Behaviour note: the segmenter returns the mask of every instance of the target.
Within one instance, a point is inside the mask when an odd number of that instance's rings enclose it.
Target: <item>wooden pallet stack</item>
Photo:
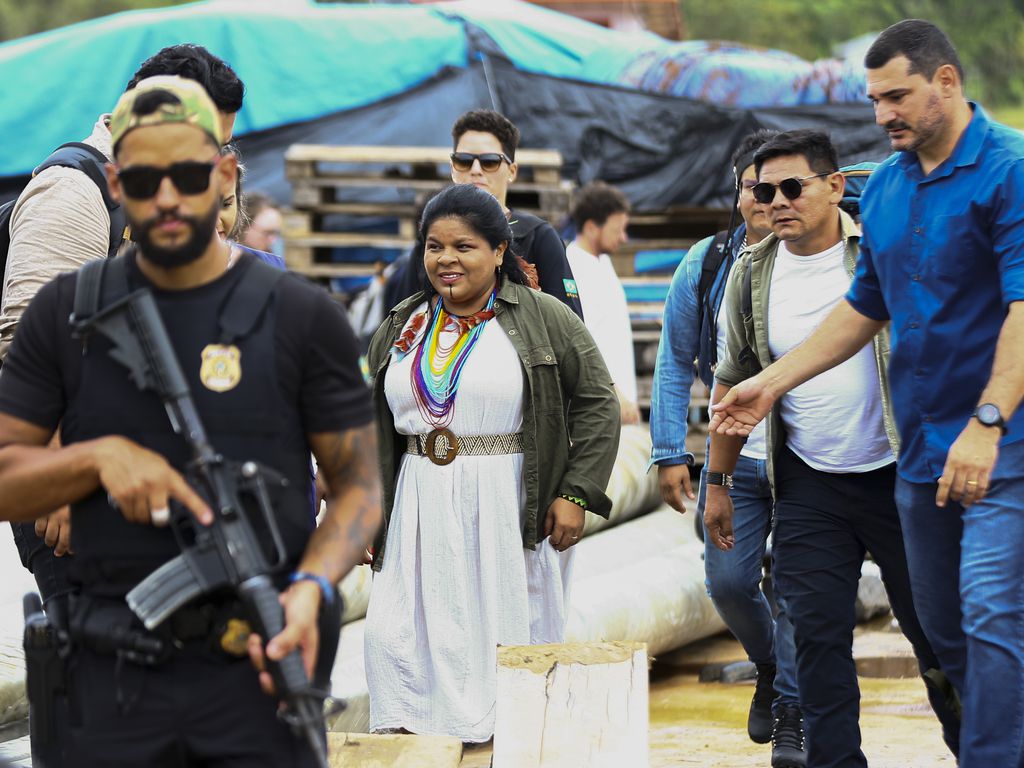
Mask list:
[[[286,212],[283,231],[286,261],[290,269],[314,278],[353,277],[378,275],[387,260],[414,244],[418,213],[423,203],[433,194],[450,184],[449,149],[432,147],[293,145],[285,154],[285,170],[293,189],[292,210]],[[529,211],[556,224],[568,213],[573,184],[560,178],[563,157],[556,150],[518,150],[519,176],[510,188],[507,203],[513,209]],[[375,249],[381,258],[346,261],[345,252],[336,249]],[[397,223],[388,233],[362,231],[359,223],[373,220]],[[349,226],[330,226],[329,217],[342,216]]]

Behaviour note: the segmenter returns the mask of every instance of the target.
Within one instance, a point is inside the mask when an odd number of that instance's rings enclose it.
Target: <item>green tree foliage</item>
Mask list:
[[[153,8],[184,4],[191,0],[0,0],[0,40],[5,41],[89,19],[128,10]]]
[[[680,0],[689,36],[694,39],[722,39],[790,51],[808,59],[831,56],[834,45],[866,33],[880,31],[890,24],[905,18],[922,18],[936,23],[952,38],[965,67],[969,96],[992,106],[1024,103],[1024,0],[774,0],[770,3],[747,0]]]

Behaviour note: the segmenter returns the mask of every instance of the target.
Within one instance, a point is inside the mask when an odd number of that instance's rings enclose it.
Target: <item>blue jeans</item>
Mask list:
[[[774,506],[764,461],[740,456],[734,474],[734,487],[729,494],[733,502],[735,547],[727,553],[714,546],[705,530],[705,563],[706,587],[718,613],[754,663],[774,663],[778,666],[774,685],[778,695],[774,706],[798,703],[793,629],[777,590],[775,596],[779,611],[774,620],[770,605],[761,589],[762,566],[771,525]],[[703,519],[706,465],[702,473],[696,513]]]
[[[914,602],[923,628],[938,657],[942,669],[962,698],[960,768],[1002,767],[1017,768],[1024,765],[1024,441],[1002,447],[985,499],[966,508],[951,502],[943,509],[935,506],[936,485],[897,481],[896,499],[904,532]]]

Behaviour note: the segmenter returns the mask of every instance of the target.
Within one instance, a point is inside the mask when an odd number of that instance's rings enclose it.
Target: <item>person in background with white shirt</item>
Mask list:
[[[921,627],[913,604],[902,531],[894,499],[897,441],[886,377],[889,343],[885,328],[858,355],[782,396],[766,425],[768,474],[775,494],[774,566],[775,584],[786,605],[795,630],[798,689],[807,739],[807,765],[813,768],[867,767],[859,731],[859,692],[852,650],[857,590],[864,554],[869,551],[881,570],[894,615],[913,647],[923,674],[939,666]],[[728,280],[725,302],[729,312],[726,355],[717,369],[713,401],[719,402],[732,387],[767,367],[806,339],[849,290],[861,234],[853,220],[838,208],[845,184],[830,137],[815,130],[784,132],[765,143],[753,157],[758,181],[751,189],[756,202],[768,206],[772,234],[742,254]],[[745,438],[711,433],[705,524],[712,543],[727,553],[735,544],[729,486]],[[951,750],[956,751],[957,720],[938,691],[928,690]]]
[[[595,181],[581,188],[574,198],[571,217],[577,233],[575,239],[566,247],[566,254],[580,294],[585,324],[593,337],[611,374],[619,398],[622,424],[636,424],[640,422],[632,331],[625,294],[609,255],[626,242],[630,203],[621,191],[603,182]]]

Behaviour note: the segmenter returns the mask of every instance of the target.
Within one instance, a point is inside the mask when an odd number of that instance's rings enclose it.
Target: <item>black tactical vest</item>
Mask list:
[[[152,291],[212,446],[229,461],[255,461],[285,476],[289,485],[277,493],[275,511],[289,557],[289,571],[299,562],[311,532],[309,450],[297,402],[282,397],[275,363],[276,291],[271,292],[250,333],[238,339],[224,338],[219,317],[250,269],[274,269],[253,259],[243,259],[214,282],[189,291]],[[109,357],[110,341],[95,333],[84,342],[79,390],[69,393],[69,405],[60,429],[64,445],[110,435],[121,435],[164,456],[178,470],[184,472],[190,456],[184,441],[174,433],[160,399],[153,391],[140,391],[130,379],[126,368]],[[109,504],[103,490],[72,504],[73,575],[86,593],[119,596],[181,550],[170,529],[130,523]],[[126,266],[129,285],[133,291],[146,283],[132,261]],[[269,543],[266,527],[254,509],[250,517],[259,536]]]

